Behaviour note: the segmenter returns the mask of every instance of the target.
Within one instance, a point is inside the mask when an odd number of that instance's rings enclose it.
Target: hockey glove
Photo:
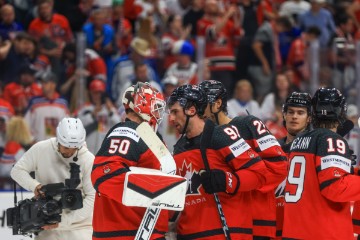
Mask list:
[[[217,169],[213,169],[209,171],[204,171],[204,170],[200,172],[201,182],[204,189],[206,193],[210,194],[220,192],[225,192],[229,194],[235,194],[237,191],[239,187],[240,181],[237,175],[229,172],[225,172],[221,170]]]

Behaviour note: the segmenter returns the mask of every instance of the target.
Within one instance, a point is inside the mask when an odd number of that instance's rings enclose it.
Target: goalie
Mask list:
[[[160,170],[161,164],[159,160],[139,136],[136,130],[140,123],[146,122],[156,131],[161,120],[165,109],[165,103],[163,95],[146,83],[137,83],[136,85],[128,88],[124,94],[122,100],[126,113],[126,121],[115,125],[107,134],[100,149],[96,155],[93,167],[92,176],[92,182],[94,187],[97,192],[95,200],[93,224],[93,239],[134,239],[146,209],[138,207],[129,207],[124,205],[122,199],[124,188],[125,174],[129,172],[131,167],[139,167]],[[164,235],[167,230],[168,218],[167,211],[161,211],[160,215],[155,226],[151,239],[155,239],[164,238]]]

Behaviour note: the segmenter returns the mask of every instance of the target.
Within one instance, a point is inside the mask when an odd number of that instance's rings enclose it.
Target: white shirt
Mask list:
[[[35,188],[40,184],[44,185],[52,183],[66,182],[64,180],[70,178],[70,162],[73,162],[73,158],[76,153],[71,157],[66,159],[59,153],[56,138],[52,138],[37,143],[30,148],[20,159],[15,165],[11,172],[11,177],[21,186],[27,190],[34,192]],[[77,189],[81,190],[83,198],[83,208],[71,211],[69,210],[63,210],[62,214],[62,218],[58,228],[49,231],[68,231],[86,229],[92,229],[92,218],[95,193],[91,180],[91,174],[94,156],[84,145],[78,152],[78,160],[76,164],[80,165],[80,183],[77,187]],[[33,171],[35,171],[35,180],[28,174]],[[85,237],[77,240],[89,239]]]
[[[262,115],[258,102],[254,100],[251,100],[244,105],[241,105],[238,101],[237,99],[233,98],[234,99],[230,99],[227,103],[228,116],[231,118],[233,118],[237,116],[244,116],[249,114],[245,111],[247,111],[252,115],[262,119]]]
[[[311,6],[309,2],[303,1],[298,2],[296,1],[286,1],[281,4],[279,14],[281,16],[288,16],[292,18],[295,14],[298,16],[310,10]]]
[[[263,116],[262,120],[265,120],[272,119],[275,112],[275,95],[274,93],[270,93],[266,95],[261,106],[261,111]]]

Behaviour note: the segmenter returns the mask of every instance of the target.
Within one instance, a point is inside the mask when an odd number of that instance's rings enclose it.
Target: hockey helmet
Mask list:
[[[218,99],[221,99],[222,101],[221,109],[222,111],[226,110],[227,104],[227,92],[225,86],[220,81],[212,80],[206,80],[199,84],[200,89],[206,93],[208,103],[212,104],[213,103]]]
[[[69,148],[80,148],[84,145],[86,136],[86,132],[82,123],[80,119],[78,118],[63,118],[58,125],[56,131],[56,138],[58,143],[63,146]]]
[[[337,120],[341,125],[346,119],[347,105],[345,101],[345,98],[339,90],[335,88],[326,88],[322,87],[317,90],[312,99],[312,116],[314,121],[319,120]]]
[[[311,97],[309,93],[306,93],[292,92],[287,98],[284,104],[283,105],[283,110],[282,108],[283,113],[287,112],[289,106],[292,107],[302,107],[307,108],[308,114],[312,113],[311,112]]]
[[[180,106],[186,109],[190,108],[191,106],[195,106],[197,112],[201,117],[204,113],[205,109],[207,105],[207,101],[206,96],[204,92],[200,90],[199,86],[195,85],[186,84],[178,87],[174,90],[168,99],[168,106],[172,106],[173,105],[177,102],[179,102]]]

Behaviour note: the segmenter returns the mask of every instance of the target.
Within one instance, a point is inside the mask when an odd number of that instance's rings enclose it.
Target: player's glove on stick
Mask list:
[[[213,169],[209,171],[201,171],[200,176],[202,185],[206,193],[211,194],[219,192],[225,192],[229,194],[235,194],[237,191],[239,187],[240,183],[240,181],[237,175],[229,172],[225,172],[221,170],[217,169]]]

